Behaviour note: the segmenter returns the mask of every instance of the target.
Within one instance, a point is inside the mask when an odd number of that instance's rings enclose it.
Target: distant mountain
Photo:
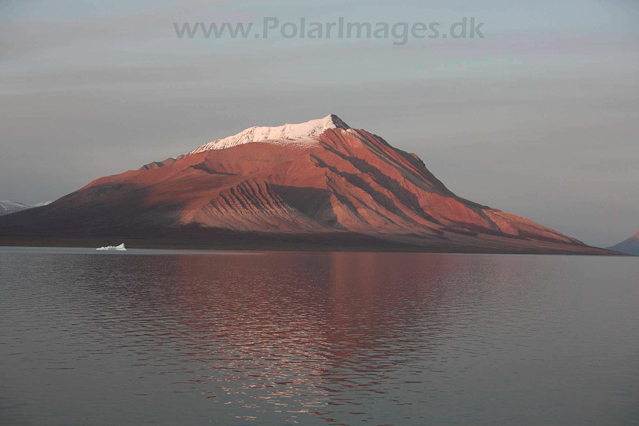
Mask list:
[[[639,230],[628,239],[627,239],[615,245],[607,248],[610,250],[616,251],[628,254],[639,255]]]
[[[39,203],[34,205],[24,204],[25,203],[14,202],[10,200],[0,200],[0,216],[9,215],[7,214],[15,213],[20,211],[37,207],[45,206],[53,202],[49,201]]]
[[[526,253],[578,253],[607,254],[605,250],[590,247],[573,238],[524,218],[458,197],[432,174],[417,156],[393,147],[380,137],[363,130],[352,128],[334,114],[310,122],[272,127],[251,127],[237,134],[205,144],[183,156],[147,164],[140,169],[98,179],[45,207],[26,211],[0,219],[0,239],[49,238],[58,241],[71,238],[127,241],[132,238],[149,245],[267,248],[271,247],[312,249],[319,247],[370,249],[406,248],[424,251]]]
[[[31,208],[33,206],[17,202],[14,202],[10,200],[0,200],[0,216],[2,216]]]

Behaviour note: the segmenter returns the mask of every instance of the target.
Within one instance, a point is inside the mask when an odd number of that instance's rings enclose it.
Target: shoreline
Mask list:
[[[633,256],[629,254],[588,246],[564,247],[560,245],[533,247],[489,247],[447,244],[418,244],[411,242],[388,241],[364,236],[359,236],[351,239],[343,238],[302,238],[298,236],[258,236],[247,234],[221,235],[216,238],[208,238],[204,235],[178,238],[165,236],[152,238],[132,235],[90,236],[82,237],[78,236],[62,237],[56,236],[0,235],[0,247],[67,248],[95,248],[111,244],[124,242],[129,249],[175,250],[184,251],[211,251],[292,253],[311,252],[355,252],[459,254],[563,255],[602,256]]]

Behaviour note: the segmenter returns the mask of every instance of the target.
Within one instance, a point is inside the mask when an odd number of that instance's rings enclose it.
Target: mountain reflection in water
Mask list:
[[[364,253],[262,253],[224,256],[169,253],[149,256],[73,253],[0,251],[1,296],[0,369],[0,417],[18,423],[110,424],[128,422],[246,424],[329,423],[415,424],[456,422],[537,424],[541,421],[560,423],[588,420],[622,422],[637,414],[639,336],[636,306],[639,292],[630,282],[638,267],[634,259],[578,257]]]

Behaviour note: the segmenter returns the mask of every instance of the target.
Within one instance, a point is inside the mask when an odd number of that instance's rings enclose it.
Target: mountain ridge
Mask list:
[[[287,144],[317,142],[316,137],[329,129],[339,128],[345,130],[351,129],[346,123],[334,114],[331,114],[325,117],[308,121],[303,123],[295,124],[290,123],[279,126],[252,126],[234,135],[212,141],[201,146],[189,152],[187,155],[195,154],[209,150],[224,149],[247,143],[260,142],[280,143]]]

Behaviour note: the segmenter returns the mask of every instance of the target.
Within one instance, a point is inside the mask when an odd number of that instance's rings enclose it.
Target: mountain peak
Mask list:
[[[235,135],[213,141],[203,145],[190,152],[189,154],[194,154],[205,151],[223,149],[243,144],[254,142],[299,143],[313,143],[317,142],[317,138],[328,129],[340,129],[347,130],[351,128],[336,115],[331,114],[325,117],[308,121],[303,123],[293,124],[287,124],[273,127],[255,126],[246,129]]]
[[[615,245],[607,248],[611,250],[634,255],[639,255],[639,231],[638,231],[632,235],[632,236],[621,242]]]
[[[325,117],[321,120],[326,120],[332,124],[336,128],[341,128],[345,130],[350,129],[350,128],[341,118],[334,114],[331,114],[326,117]]]

